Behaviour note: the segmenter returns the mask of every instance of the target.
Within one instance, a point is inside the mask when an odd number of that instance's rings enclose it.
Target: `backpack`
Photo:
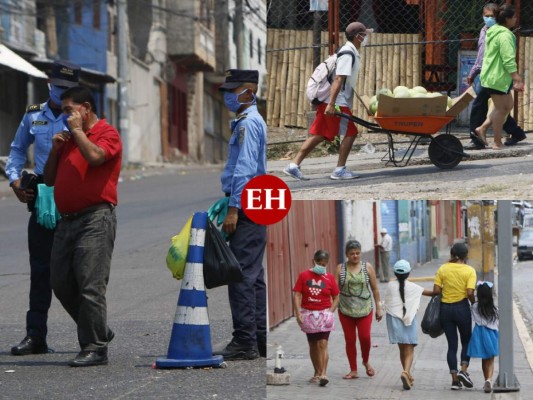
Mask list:
[[[333,75],[336,65],[337,60],[341,55],[350,54],[352,57],[352,68],[355,62],[355,53],[351,51],[341,51],[330,56],[316,67],[306,86],[306,94],[308,99],[312,104],[317,105],[323,103],[329,97]]]
[[[341,267],[339,283],[340,283],[339,288],[340,290],[344,286],[346,278],[347,273],[346,262],[344,262]],[[363,261],[361,264],[364,273],[367,286],[368,288],[369,286],[369,277],[368,272],[366,268],[366,262]]]

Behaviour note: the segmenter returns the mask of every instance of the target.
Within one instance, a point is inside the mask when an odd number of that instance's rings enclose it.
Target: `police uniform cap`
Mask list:
[[[258,71],[256,70],[229,69],[226,72],[225,82],[220,86],[219,90],[223,91],[228,90],[232,90],[240,86],[244,83],[258,83]]]
[[[60,61],[56,61],[52,64],[51,77],[51,83],[56,86],[65,87],[69,88],[78,86],[80,70],[80,66],[74,64],[67,61],[62,60]]]

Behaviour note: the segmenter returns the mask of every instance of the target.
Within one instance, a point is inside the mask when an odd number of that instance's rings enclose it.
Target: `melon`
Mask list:
[[[420,86],[416,86],[412,88],[412,90],[417,92],[425,94],[428,93],[426,89],[424,87]]]
[[[376,112],[378,107],[378,101],[377,101],[373,103],[372,102],[369,109],[373,116]]]
[[[388,96],[393,97],[393,94],[391,90],[387,88],[381,88],[376,92],[376,96],[379,97],[379,94],[383,94]]]
[[[408,88],[399,86],[394,89],[394,97],[397,98],[407,98],[411,97],[411,95]]]

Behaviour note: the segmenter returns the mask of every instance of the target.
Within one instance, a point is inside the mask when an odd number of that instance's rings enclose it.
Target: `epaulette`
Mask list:
[[[32,104],[34,105],[30,105],[26,108],[26,112],[32,112],[41,111],[43,108],[43,104]]]
[[[238,121],[242,120],[246,118],[247,118],[248,113],[247,115],[247,113],[243,113],[239,115],[236,119]]]

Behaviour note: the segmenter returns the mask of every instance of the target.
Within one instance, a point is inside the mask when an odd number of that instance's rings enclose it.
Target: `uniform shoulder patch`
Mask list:
[[[246,119],[248,114],[246,113],[242,113],[244,114],[240,114],[236,119],[238,121],[242,121],[240,120]]]
[[[41,111],[43,109],[43,105],[41,104],[32,104],[34,105],[30,105],[26,108],[26,112],[32,112]]]

